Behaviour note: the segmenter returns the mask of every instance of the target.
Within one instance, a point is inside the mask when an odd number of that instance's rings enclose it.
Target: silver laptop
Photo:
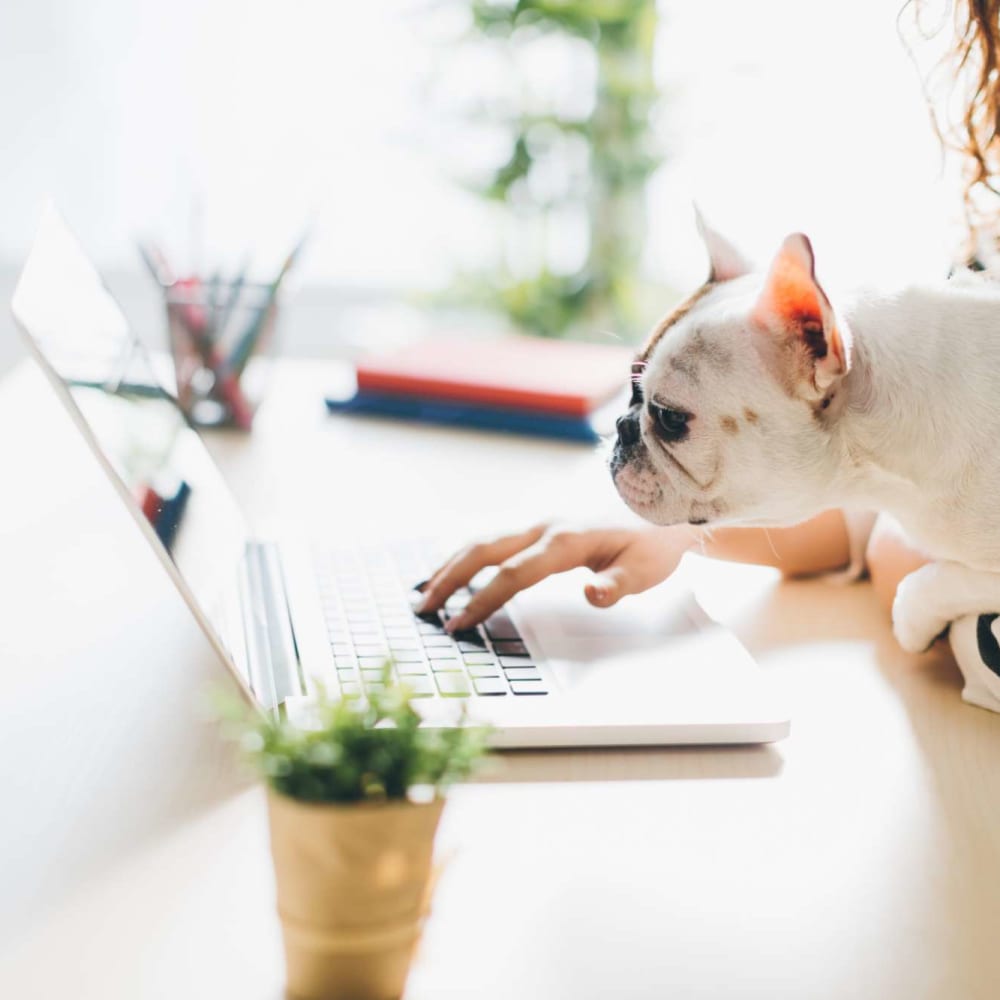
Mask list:
[[[440,615],[415,615],[413,585],[426,577],[441,555],[429,542],[413,539],[366,549],[252,539],[237,505],[197,433],[188,424],[94,268],[54,210],[47,210],[13,297],[13,313],[41,366],[216,651],[248,697],[264,711],[291,710],[320,683],[348,698],[361,698],[384,681],[387,659],[396,678],[410,685],[426,725],[450,725],[464,703],[470,720],[489,724],[497,747],[531,747],[768,742],[787,736],[789,724],[754,661],[730,633],[707,620],[683,585],[673,581],[603,612],[584,606],[572,575],[553,578],[525,593],[477,628],[450,635],[443,623],[468,600],[469,591],[458,592]]]

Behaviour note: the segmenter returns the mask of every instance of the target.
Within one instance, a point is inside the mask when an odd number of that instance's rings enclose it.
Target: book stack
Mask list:
[[[623,346],[547,340],[518,336],[483,339],[461,339],[441,336],[428,338],[360,361],[356,367],[357,391],[352,397],[326,399],[330,411],[363,414],[594,443],[613,427],[613,418],[622,411],[629,384],[631,351]]]

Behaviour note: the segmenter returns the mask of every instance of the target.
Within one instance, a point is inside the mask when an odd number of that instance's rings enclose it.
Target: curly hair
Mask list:
[[[956,151],[963,160],[963,200],[969,237],[968,258],[973,259],[984,244],[994,253],[1000,245],[1000,0],[955,0],[944,5],[943,15],[932,27],[925,24],[927,0],[906,0],[897,20],[899,31],[912,57],[914,53],[904,31],[909,14],[920,39],[927,41],[939,36],[944,25],[951,19],[954,31],[946,52],[929,73],[923,74],[924,90],[934,127],[944,149]]]

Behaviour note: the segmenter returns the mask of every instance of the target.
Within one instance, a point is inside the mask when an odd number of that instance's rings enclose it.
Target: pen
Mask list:
[[[311,227],[307,227],[284,261],[278,273],[266,289],[264,303],[259,308],[257,315],[237,341],[228,359],[228,369],[241,374],[250,357],[259,338],[264,330],[273,311],[278,291],[284,279],[292,267],[311,233]]]
[[[158,246],[152,243],[148,243],[140,240],[137,244],[138,251],[147,269],[156,282],[162,287],[166,288],[173,284],[175,279],[171,268],[164,255]]]
[[[244,285],[247,272],[250,265],[250,259],[246,258],[236,276],[231,283],[228,298],[221,311],[216,334],[216,342],[221,345],[224,343],[226,333],[231,317]]]

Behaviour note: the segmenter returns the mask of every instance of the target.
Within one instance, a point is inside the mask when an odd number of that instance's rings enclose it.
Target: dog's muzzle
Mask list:
[[[641,436],[638,415],[634,412],[629,412],[618,418],[616,422],[616,428],[619,445],[624,449],[630,448],[639,442]]]

